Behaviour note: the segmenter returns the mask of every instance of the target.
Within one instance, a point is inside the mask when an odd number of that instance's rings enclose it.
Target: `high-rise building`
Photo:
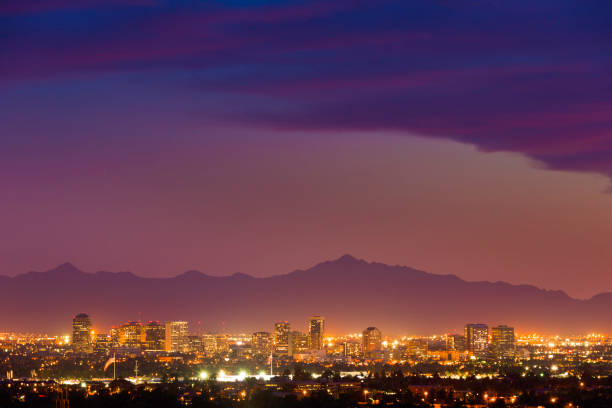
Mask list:
[[[92,352],[92,328],[91,321],[88,315],[83,313],[80,313],[73,317],[72,343],[72,347],[75,352],[82,353],[88,353]]]
[[[466,350],[470,352],[473,356],[482,357],[486,356],[488,349],[488,340],[489,330],[487,324],[476,324],[470,323],[465,326],[465,342]]]
[[[200,353],[204,351],[203,341],[201,336],[195,335],[189,335],[188,338],[188,351],[192,353]]]
[[[273,342],[273,338],[270,332],[256,332],[252,334],[251,343],[253,354],[262,355],[268,355],[272,350]]]
[[[454,334],[447,334],[446,337],[446,351],[450,351],[465,352],[465,339],[464,335]]]
[[[297,331],[292,331],[289,335],[289,346],[288,355],[292,356],[296,354],[304,353],[308,348],[308,334]]]
[[[504,325],[501,325],[491,328],[491,348],[496,357],[501,358],[512,358],[515,354],[515,337],[514,328]]]
[[[230,347],[229,336],[226,334],[203,334],[202,337],[202,346],[203,350],[208,356],[212,356],[226,353],[230,351]]]
[[[109,332],[111,339],[111,343],[113,347],[116,347],[120,345],[120,328],[114,326],[110,328]]]
[[[214,356],[216,353],[216,336],[213,334],[205,334],[203,335],[202,336],[202,341],[204,352],[209,356]]]
[[[119,327],[119,344],[124,347],[133,348],[142,348],[145,342],[145,333],[143,325],[137,321],[131,321]]]
[[[412,338],[407,341],[405,355],[411,357],[417,357],[421,358],[427,356],[429,348],[429,343],[427,338]]]
[[[93,344],[94,352],[108,354],[112,348],[113,345],[111,336],[109,334],[97,333],[95,335]]]
[[[230,346],[229,335],[227,334],[216,334],[215,337],[215,345],[216,353],[222,354],[230,351]]]
[[[344,357],[358,357],[362,355],[362,350],[363,346],[362,342],[359,342],[355,340],[350,340],[343,343],[343,353]]]
[[[157,321],[150,321],[144,326],[145,338],[145,351],[154,352],[158,352],[165,351],[165,344],[166,330],[165,325]]]
[[[367,358],[376,358],[379,356],[382,349],[382,336],[380,330],[375,327],[368,327],[363,331],[362,336],[362,355]]]
[[[274,349],[275,353],[282,355],[287,355],[289,351],[289,334],[291,330],[291,326],[289,322],[286,321],[282,322],[277,322],[274,327]]]
[[[308,321],[309,348],[313,350],[319,350],[323,348],[324,340],[324,324],[325,322],[323,316],[312,316]]]
[[[167,352],[176,352],[183,353],[188,351],[189,344],[188,341],[188,322],[184,321],[173,321],[169,322],[166,322],[165,339],[165,348]]]

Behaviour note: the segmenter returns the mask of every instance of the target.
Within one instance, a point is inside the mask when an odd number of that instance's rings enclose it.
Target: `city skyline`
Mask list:
[[[359,333],[332,334],[325,332],[325,318],[319,315],[309,316],[304,333],[294,329],[289,321],[271,323],[272,331],[258,330],[251,334],[219,332],[202,333],[198,322],[198,333],[194,333],[188,321],[152,321],[146,322],[134,321],[112,326],[106,332],[94,329],[91,317],[85,313],[77,313],[72,320],[72,336],[60,336],[63,345],[69,344],[73,352],[79,354],[103,354],[112,355],[114,359],[117,354],[152,353],[206,353],[213,354],[230,351],[231,345],[250,348],[248,352],[255,356],[270,356],[270,365],[272,357],[319,361],[324,361],[332,354],[337,353],[337,348],[342,347],[341,355],[345,357],[358,357],[365,360],[398,359],[395,351],[385,354],[385,350],[395,350],[400,344],[407,347],[406,355],[426,355],[429,350],[429,340],[443,342],[442,350],[448,354],[435,354],[440,359],[453,361],[492,358],[501,360],[517,358],[517,335],[514,328],[503,324],[492,327],[483,323],[466,323],[463,334],[446,333],[440,336],[399,336],[383,334],[377,327],[369,326]],[[602,339],[602,334],[589,333],[580,337]],[[536,334],[527,334],[533,339]],[[525,334],[518,338],[524,341]]]
[[[612,0],[0,0],[0,408],[612,408],[612,93]]]

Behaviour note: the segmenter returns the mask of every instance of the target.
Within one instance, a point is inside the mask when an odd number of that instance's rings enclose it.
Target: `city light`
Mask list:
[[[198,369],[195,380],[222,383],[229,389],[240,387],[250,378],[260,387],[275,389],[292,386],[300,396],[312,396],[311,391],[325,390],[332,395],[345,387],[363,394],[365,400],[376,404],[378,392],[364,387],[379,365],[387,364],[386,377],[400,373],[400,378],[422,363],[436,367],[435,371],[417,374],[428,381],[445,380],[465,381],[469,377],[474,381],[499,381],[499,364],[512,365],[521,370],[526,382],[532,374],[545,383],[552,378],[558,381],[575,377],[583,365],[600,364],[612,368],[612,339],[597,336],[598,346],[594,345],[594,337],[574,336],[568,338],[533,334],[516,336],[512,327],[501,325],[490,327],[485,324],[468,324],[463,334],[452,334],[421,336],[387,336],[384,340],[381,331],[372,325],[359,333],[323,337],[320,328],[324,327],[323,317],[310,318],[320,343],[308,338],[313,335],[295,330],[288,322],[275,323],[276,332],[259,331],[251,334],[190,334],[188,322],[129,322],[110,329],[108,333],[92,332],[89,315],[81,314],[74,317],[72,342],[63,345],[64,336],[21,335],[12,333],[1,334],[0,349],[9,354],[19,346],[33,351],[32,360],[38,366],[29,372],[33,378],[62,361],[77,361],[95,372],[97,358],[111,362],[113,369],[103,370],[107,378],[65,378],[60,381],[65,386],[85,387],[89,396],[96,394],[96,382],[107,388],[115,376],[117,365],[123,373],[132,371],[125,379],[134,384],[158,384],[163,381],[159,374],[171,366],[184,367],[185,372]],[[510,389],[507,395],[484,393],[479,397],[489,405],[500,401],[515,404],[521,390]],[[421,395],[423,404],[435,396],[430,391],[414,385],[413,392]],[[349,370],[325,374],[338,362],[349,366]],[[547,401],[555,405],[559,400],[558,388],[555,395],[547,395]],[[36,353],[53,352],[53,358],[39,360]],[[240,400],[246,399],[246,390],[238,389],[234,395]],[[304,364],[308,369],[295,374],[295,362]],[[189,382],[189,378],[178,376],[167,380]],[[11,382],[14,378],[14,369],[3,375]],[[397,390],[384,390],[385,396],[397,395]],[[213,367],[217,375],[211,375],[203,366]],[[168,351],[164,343],[168,338],[173,342]],[[581,390],[587,392],[593,388],[585,389],[584,382],[579,382]],[[254,366],[257,374],[245,368]],[[549,344],[555,344],[553,356]],[[311,344],[318,344],[319,349],[312,349]],[[592,353],[599,346],[595,360]],[[32,390],[41,388],[39,383]]]

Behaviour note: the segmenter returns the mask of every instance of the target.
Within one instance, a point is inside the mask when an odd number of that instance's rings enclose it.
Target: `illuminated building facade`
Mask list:
[[[269,354],[272,350],[273,344],[273,338],[271,333],[267,332],[254,332],[251,339],[251,344],[252,350],[254,354],[265,355]]]
[[[501,358],[512,358],[515,354],[515,337],[514,328],[504,325],[499,325],[491,328],[491,348],[496,357]]]
[[[381,349],[382,351],[382,336],[380,330],[375,327],[368,327],[363,331],[362,336],[362,355],[367,358],[377,358],[380,354]]]
[[[94,352],[108,354],[113,346],[111,335],[107,334],[98,333],[95,334],[93,346]]]
[[[216,354],[216,336],[213,334],[204,334],[202,337],[202,343],[204,351],[208,356],[212,356]]]
[[[227,334],[216,334],[215,337],[215,344],[216,352],[220,354],[228,353],[230,350],[230,346],[229,335]]]
[[[188,338],[188,351],[192,353],[200,353],[204,351],[203,341],[201,336],[195,335],[189,335]]]
[[[428,338],[414,338],[407,341],[406,346],[406,356],[412,357],[416,357],[421,358],[426,357],[429,349]]]
[[[229,336],[226,334],[205,334],[201,336],[202,340],[202,347],[204,352],[209,356],[213,356],[219,354],[223,354],[229,352],[230,348]]]
[[[362,353],[363,344],[357,341],[345,341],[343,344],[343,355],[346,357],[359,357],[363,354]]]
[[[450,351],[465,352],[465,336],[457,334],[450,334],[446,336],[446,351]]]
[[[114,347],[119,346],[120,338],[120,328],[114,326],[110,328],[109,332],[113,346]]]
[[[165,329],[165,348],[167,352],[176,352],[183,353],[188,351],[188,322],[184,321],[173,321],[169,322],[166,322]]]
[[[473,356],[482,357],[486,355],[488,351],[488,343],[489,329],[486,324],[476,324],[470,323],[465,326],[465,338],[466,350],[470,352]]]
[[[308,321],[308,334],[309,342],[308,347],[313,350],[322,350],[324,342],[325,321],[322,316],[312,316]]]
[[[305,352],[308,348],[308,334],[297,331],[291,331],[289,337],[289,349],[288,354],[292,356],[295,354],[299,354]]]
[[[92,327],[90,317],[86,314],[82,313],[75,316],[74,315],[72,327],[72,347],[75,353],[88,353],[92,352]]]
[[[291,331],[291,326],[289,322],[286,321],[282,322],[277,322],[274,327],[274,350],[276,354],[283,355],[287,355],[289,352],[289,334]]]
[[[144,343],[145,338],[145,334],[144,329],[141,323],[136,321],[132,321],[120,326],[119,331],[119,344],[124,347],[133,348],[142,348]]]
[[[154,352],[165,351],[165,344],[166,330],[165,325],[157,321],[149,321],[144,327],[145,336],[144,347],[145,351]]]

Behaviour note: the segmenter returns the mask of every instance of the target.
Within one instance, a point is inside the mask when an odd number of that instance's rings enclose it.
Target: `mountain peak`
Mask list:
[[[349,254],[345,254],[333,261],[331,262],[350,263],[361,263],[365,262],[365,261],[358,259],[353,256]]]
[[[84,272],[82,271],[69,262],[66,262],[47,272],[52,273],[74,274],[76,273],[80,274]]]

